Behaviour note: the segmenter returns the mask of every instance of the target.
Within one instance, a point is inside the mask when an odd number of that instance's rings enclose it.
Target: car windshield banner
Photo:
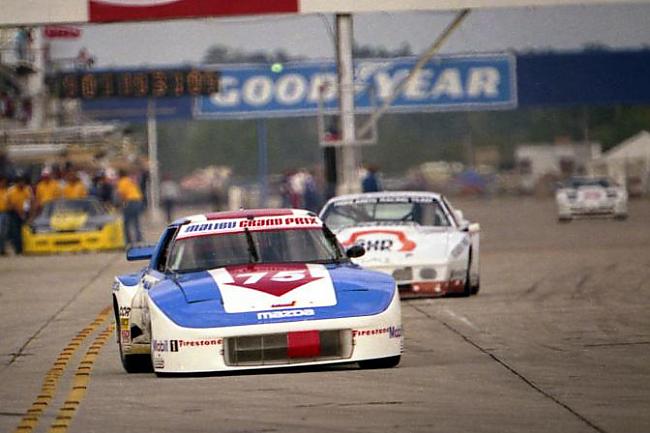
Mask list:
[[[196,98],[193,112],[196,119],[225,118],[255,118],[316,115],[321,104],[324,112],[334,113],[337,109],[338,90],[336,84],[336,67],[334,62],[301,62],[295,63],[267,65],[217,65],[220,75],[220,90],[217,94]],[[398,112],[511,109],[517,107],[515,57],[507,54],[492,55],[458,56],[442,56],[433,58],[404,85],[400,94],[391,105],[390,111]],[[416,58],[359,60],[355,62],[355,110],[361,113],[371,112],[392,94],[393,90],[405,79],[417,61]]]

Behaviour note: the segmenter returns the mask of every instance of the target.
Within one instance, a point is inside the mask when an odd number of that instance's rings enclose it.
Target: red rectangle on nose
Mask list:
[[[301,332],[289,332],[287,335],[287,342],[288,358],[309,358],[318,357],[320,354],[320,338],[319,331],[303,331]]]

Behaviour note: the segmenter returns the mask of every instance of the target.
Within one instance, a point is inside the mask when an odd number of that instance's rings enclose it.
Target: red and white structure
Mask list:
[[[156,20],[272,14],[297,14],[326,13],[349,14],[367,12],[418,10],[448,10],[482,8],[561,5],[566,4],[629,3],[629,0],[540,0],[445,0],[438,1],[426,0],[234,0],[3,0],[0,10],[0,26],[34,25],[56,23],[90,23]],[[636,0],[643,3],[648,0]]]

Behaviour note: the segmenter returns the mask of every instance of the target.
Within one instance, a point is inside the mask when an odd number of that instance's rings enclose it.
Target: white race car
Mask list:
[[[576,217],[593,216],[610,216],[622,220],[627,218],[627,202],[628,196],[626,190],[605,177],[572,177],[556,190],[556,200],[558,212],[558,220],[562,222],[569,221]]]
[[[399,296],[394,279],[381,273],[362,269],[349,260],[365,253],[359,245],[344,251],[334,235],[315,214],[304,210],[264,209],[197,215],[175,221],[165,230],[156,246],[131,248],[127,253],[128,260],[149,260],[149,265],[136,274],[116,276],[112,292],[121,360],[127,373],[152,369],[158,374],[210,372],[356,362],[363,368],[393,367],[399,363],[403,340]]]
[[[334,197],[321,210],[320,217],[336,234],[340,242],[345,246],[362,245],[366,251],[365,256],[354,259],[361,266],[377,270],[393,276],[397,282],[402,297],[439,296],[447,294],[457,294],[467,296],[477,293],[480,286],[479,263],[479,223],[471,224],[463,218],[462,212],[453,208],[444,197],[436,193],[424,192],[378,192]]]

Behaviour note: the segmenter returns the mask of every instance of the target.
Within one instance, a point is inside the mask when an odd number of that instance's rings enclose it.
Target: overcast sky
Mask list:
[[[284,49],[291,54],[311,58],[333,58],[333,16],[297,16],[293,15],[227,19],[211,19],[149,23],[90,25],[83,27],[82,39],[71,41],[52,41],[52,57],[74,57],[82,46],[87,47],[96,58],[98,67],[136,66],[162,64],[196,63],[201,61],[208,47],[217,43],[248,51]],[[650,47],[650,3],[597,6],[572,6],[482,10],[472,12],[459,30],[454,33],[441,52],[446,53],[489,52],[509,50],[547,49],[572,50],[594,43],[606,45],[613,48],[631,48]],[[453,13],[431,12],[413,13],[385,13],[359,14],[354,16],[354,36],[357,43],[383,46],[390,49],[396,48],[405,42],[409,43],[416,54],[424,51],[453,17]]]

